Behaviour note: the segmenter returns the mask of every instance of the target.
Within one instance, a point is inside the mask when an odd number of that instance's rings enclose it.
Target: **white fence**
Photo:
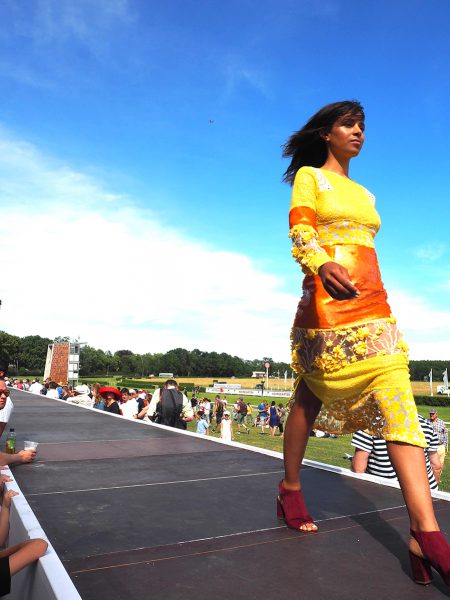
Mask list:
[[[10,546],[29,539],[41,538],[46,540],[49,544],[46,554],[34,564],[27,567],[11,578],[11,593],[7,596],[8,600],[82,600],[60,560],[46,536],[15,480],[13,474],[8,472],[14,480],[6,484],[8,489],[18,491],[20,495],[13,499],[10,512],[10,527],[9,542]]]

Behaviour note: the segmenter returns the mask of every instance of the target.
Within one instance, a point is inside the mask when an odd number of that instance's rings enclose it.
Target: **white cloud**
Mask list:
[[[435,243],[433,244],[424,245],[416,249],[415,253],[418,258],[427,262],[432,261],[432,262],[441,259],[444,255],[446,253],[447,247],[444,243]]]
[[[283,282],[279,277],[262,271],[245,255],[224,251],[183,236],[151,212],[138,209],[126,197],[112,193],[90,178],[65,166],[57,165],[39,153],[33,146],[8,139],[0,139],[0,206],[4,215],[0,248],[3,263],[11,276],[0,284],[0,296],[3,301],[0,327],[13,334],[67,335],[78,336],[92,345],[106,349],[130,348],[135,351],[163,351],[177,346],[222,351],[250,358],[267,355],[287,360],[289,356],[289,329],[297,298],[281,290]]]
[[[399,327],[405,335],[406,340],[410,347],[410,359],[439,359],[443,360],[450,359],[450,310],[436,309],[428,299],[399,289],[391,289],[389,293],[389,300],[393,313],[397,319]]]
[[[158,352],[177,347],[222,351],[248,358],[271,356],[277,360],[289,360],[289,331],[298,299],[295,295],[283,291],[284,281],[279,276],[263,271],[246,255],[222,250],[183,235],[152,210],[141,210],[126,196],[112,192],[101,182],[46,157],[33,146],[13,139],[0,129],[0,207],[2,218],[0,249],[3,267],[8,276],[0,281],[0,294],[3,304],[0,314],[0,329],[19,335],[38,334],[51,337],[62,335],[79,336],[92,346],[113,350],[127,348],[137,352]],[[404,290],[390,289],[389,301],[410,346],[412,358],[450,358],[450,310],[435,310],[431,300]]]

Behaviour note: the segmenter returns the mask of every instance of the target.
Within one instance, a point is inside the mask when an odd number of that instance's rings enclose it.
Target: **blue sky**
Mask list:
[[[11,0],[0,3],[0,145],[0,206],[8,224],[0,249],[13,272],[34,273],[46,282],[44,295],[31,296],[28,276],[0,284],[1,299],[0,328],[16,334],[78,335],[96,347],[157,352],[177,346],[223,351],[250,358],[266,355],[288,360],[289,332],[302,277],[291,257],[286,224],[291,190],[280,181],[286,165],[280,157],[280,145],[320,107],[335,100],[357,98],[365,105],[367,119],[366,146],[349,173],[375,194],[383,225],[376,242],[382,271],[394,310],[410,344],[412,358],[450,358],[450,293],[448,225],[448,21],[450,6],[442,1],[357,2],[348,0],[212,1],[76,0],[35,0],[32,4]],[[167,299],[170,278],[177,280],[180,290]]]

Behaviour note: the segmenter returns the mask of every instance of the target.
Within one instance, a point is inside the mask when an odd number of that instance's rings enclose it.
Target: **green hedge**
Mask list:
[[[416,405],[420,405],[431,406],[436,408],[439,407],[450,407],[450,398],[445,395],[432,396],[426,395],[415,395],[414,397]]]

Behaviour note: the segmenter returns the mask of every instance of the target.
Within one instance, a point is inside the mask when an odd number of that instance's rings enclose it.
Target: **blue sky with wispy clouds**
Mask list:
[[[437,0],[358,2],[354,0],[274,0],[217,2],[118,0],[37,0],[30,4],[11,0],[0,3],[0,207],[4,215],[0,251],[9,271],[26,275],[0,284],[0,328],[16,334],[78,335],[96,347],[156,352],[177,346],[223,351],[250,358],[264,355],[289,359],[289,328],[300,290],[301,274],[292,259],[286,234],[290,189],[280,181],[285,165],[280,156],[280,145],[324,103],[357,97],[367,109],[366,147],[351,167],[351,176],[374,192],[383,224],[377,242],[382,271],[393,308],[410,343],[412,358],[450,358],[450,294],[448,220],[448,25],[450,5]],[[180,283],[179,295],[164,299],[164,280],[173,277]],[[44,295],[31,294],[30,273],[45,280]]]

